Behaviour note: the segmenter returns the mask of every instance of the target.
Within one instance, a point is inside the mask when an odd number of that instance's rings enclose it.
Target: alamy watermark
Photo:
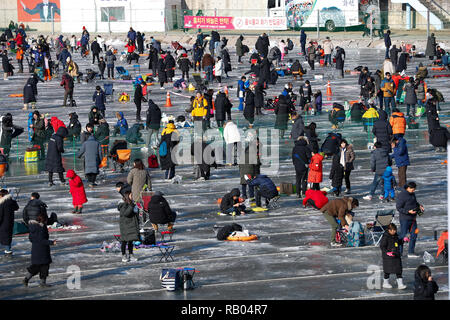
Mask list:
[[[68,289],[71,290],[80,290],[81,288],[81,270],[79,266],[75,265],[70,265],[67,269],[66,273],[70,275],[68,276],[66,284]]]

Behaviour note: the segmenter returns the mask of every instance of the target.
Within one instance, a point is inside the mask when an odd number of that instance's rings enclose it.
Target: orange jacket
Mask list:
[[[438,245],[438,249],[436,257],[438,257],[443,250],[444,250],[445,246],[445,241],[448,241],[448,231],[445,231],[444,233],[443,231],[440,237],[437,242]]]
[[[19,60],[23,60],[24,56],[24,52],[22,48],[18,48],[16,52],[16,59]]]
[[[391,116],[389,121],[392,128],[393,134],[405,134],[406,126],[406,120],[403,113],[401,112],[393,112]]]
[[[308,183],[321,183],[323,178],[322,166],[323,156],[318,153],[311,157],[311,158],[309,166],[310,170],[309,169],[308,179]]]

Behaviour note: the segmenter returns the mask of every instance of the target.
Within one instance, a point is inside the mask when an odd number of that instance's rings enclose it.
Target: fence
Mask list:
[[[123,11],[116,8],[99,8],[98,10],[80,9],[75,13],[67,13],[61,12],[61,22],[57,21],[43,22],[37,21],[23,23],[31,30],[46,33],[80,33],[83,25],[91,32],[100,33],[122,33],[127,32],[130,26],[139,31],[149,31],[164,32],[172,30],[190,30],[195,33],[199,24],[191,24],[189,28],[185,28],[185,18],[188,22],[190,17],[203,18],[208,22],[201,25],[204,29],[215,29],[214,20],[208,17],[216,17],[215,21],[227,17],[228,27],[220,25],[221,21],[218,21],[217,29],[228,30],[232,29],[241,30],[274,30],[281,29],[296,31],[301,29],[310,30],[317,30],[318,23],[321,31],[345,32],[354,31],[372,31],[374,37],[378,36],[381,30],[391,29],[396,30],[443,30],[450,27],[450,14],[443,8],[436,10],[424,12],[416,11],[407,6],[406,10],[375,12],[371,15],[353,11],[343,11],[335,12],[313,11],[302,14],[289,13],[279,17],[272,15],[273,19],[285,18],[286,25],[281,28],[279,24],[273,26],[269,17],[269,10],[248,10],[216,9],[200,10],[194,9],[186,10],[178,8],[174,9],[146,9],[142,10],[130,9]],[[11,20],[17,24],[17,10],[0,10],[0,29],[7,28]]]

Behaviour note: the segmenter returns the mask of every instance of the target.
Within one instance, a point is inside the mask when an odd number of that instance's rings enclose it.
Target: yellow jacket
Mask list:
[[[207,114],[207,108],[206,108],[208,105],[206,99],[205,100],[202,96],[200,99],[195,99],[193,103],[193,109],[191,113],[192,117],[205,117]]]
[[[163,130],[161,134],[162,136],[168,134],[173,133],[171,132],[177,131],[175,125],[172,123],[168,123],[165,129]]]
[[[371,119],[375,118],[379,118],[379,115],[376,109],[372,108],[370,108],[363,114],[362,118]]]

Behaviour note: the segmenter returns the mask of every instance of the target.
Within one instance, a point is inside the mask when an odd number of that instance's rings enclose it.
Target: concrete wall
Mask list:
[[[389,3],[389,8],[388,23],[391,29],[395,29],[406,30],[406,11],[402,11],[402,4],[393,3]],[[415,11],[415,29],[423,30],[427,30],[427,22],[426,18],[422,16],[419,12]],[[411,10],[411,22],[413,27],[413,10]],[[435,30],[435,28],[431,25],[429,30]]]

